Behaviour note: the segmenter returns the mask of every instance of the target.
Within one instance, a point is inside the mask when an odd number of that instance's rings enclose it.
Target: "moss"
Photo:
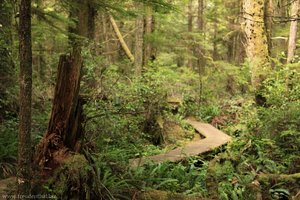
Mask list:
[[[61,198],[72,197],[72,196],[79,197],[86,196],[89,191],[91,186],[90,187],[89,183],[91,172],[91,168],[88,162],[83,155],[75,154],[66,160],[64,165],[56,170],[52,179],[49,180],[46,189],[53,193],[57,196]]]

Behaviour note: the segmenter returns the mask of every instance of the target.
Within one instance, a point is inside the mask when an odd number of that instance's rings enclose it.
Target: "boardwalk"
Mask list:
[[[194,127],[195,130],[205,137],[205,138],[198,141],[193,141],[189,143],[182,147],[179,147],[166,153],[152,156],[133,159],[129,159],[129,165],[134,168],[145,164],[146,162],[151,161],[155,163],[161,163],[167,161],[175,162],[183,159],[187,157],[199,155],[206,152],[210,151],[223,145],[231,141],[231,137],[209,124],[200,122],[193,120],[189,119],[185,121]]]

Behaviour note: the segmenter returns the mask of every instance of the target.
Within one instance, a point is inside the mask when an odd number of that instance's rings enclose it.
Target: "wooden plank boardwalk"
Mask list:
[[[196,156],[206,152],[210,151],[223,145],[231,141],[231,137],[209,124],[200,122],[190,119],[185,121],[192,126],[193,126],[195,130],[205,137],[205,138],[198,141],[193,141],[189,143],[182,147],[179,147],[166,153],[152,156],[133,159],[129,159],[129,166],[133,168],[141,166],[150,161],[157,163],[161,163],[167,161],[175,162],[191,156]]]

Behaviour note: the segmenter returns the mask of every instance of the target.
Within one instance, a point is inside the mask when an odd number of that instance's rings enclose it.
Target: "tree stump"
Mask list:
[[[81,140],[83,137],[83,131],[81,123],[83,120],[83,116],[82,107],[83,101],[79,96],[82,63],[82,59],[79,52],[74,51],[73,55],[61,55],[58,67],[58,72],[55,90],[52,110],[46,134],[44,136],[37,147],[35,159],[35,162],[41,170],[48,170],[52,171],[63,163],[67,158],[71,156],[70,152],[79,152],[81,145]]]

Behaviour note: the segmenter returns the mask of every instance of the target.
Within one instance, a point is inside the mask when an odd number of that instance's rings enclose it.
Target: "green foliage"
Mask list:
[[[15,164],[17,157],[17,143],[18,145],[17,139],[17,135],[18,125],[17,121],[13,120],[8,120],[4,122],[6,123],[0,124],[0,174],[0,178],[4,178],[13,175],[15,172]]]
[[[299,74],[297,70],[290,68],[281,68],[274,71],[264,83],[261,95],[266,98],[266,105],[263,107],[258,107],[253,104],[253,100],[243,101],[241,108],[237,110],[236,117],[236,122],[226,129],[235,136],[234,140],[229,146],[226,151],[233,161],[218,162],[214,168],[215,174],[213,175],[219,182],[218,186],[219,194],[221,199],[251,199],[251,190],[247,187],[254,180],[256,175],[260,173],[280,174],[282,173],[287,174],[294,173],[299,171],[299,158],[298,154],[300,145],[299,134],[300,109],[299,98],[299,93],[297,89],[300,83]],[[290,196],[290,192],[283,189],[286,187],[285,183],[278,183],[280,186],[272,185],[266,185],[263,189],[265,198],[272,196],[277,199],[281,189],[284,196]]]
[[[99,148],[103,148],[103,143],[107,143],[111,145],[127,146],[131,144],[138,144],[138,141],[146,140],[153,142],[159,139],[161,130],[157,121],[158,117],[163,116],[168,116],[172,115],[170,106],[167,101],[167,97],[178,97],[179,99],[186,94],[191,92],[195,88],[188,86],[196,80],[191,71],[184,68],[179,70],[173,67],[162,66],[164,67],[151,66],[144,74],[142,78],[138,79],[130,79],[130,77],[122,77],[119,73],[120,68],[117,66],[109,66],[103,75],[102,80],[102,86],[101,93],[95,96],[92,100],[88,102],[85,108],[87,115],[87,123],[86,121],[87,132],[91,134],[90,137],[95,138],[99,144]],[[126,140],[120,140],[116,138],[122,138]],[[139,152],[133,152],[134,155]]]
[[[201,168],[195,166],[198,161],[199,160],[190,158],[186,164],[181,163],[175,164],[171,163],[153,164],[149,164],[145,166],[139,167],[133,170],[130,170],[128,176],[129,176],[130,184],[140,189],[150,189],[165,190],[179,193],[190,194],[199,194],[206,195],[205,185],[205,181],[206,171],[208,166],[206,162],[204,162]]]

